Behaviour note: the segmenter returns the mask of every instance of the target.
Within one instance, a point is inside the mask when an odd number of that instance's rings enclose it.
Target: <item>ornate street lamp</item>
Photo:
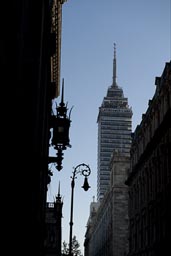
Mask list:
[[[82,187],[87,192],[90,187],[88,183],[88,176],[90,175],[91,171],[89,166],[83,163],[78,165],[74,168],[73,174],[71,178],[71,204],[70,221],[70,226],[69,243],[69,256],[72,256],[72,236],[73,218],[73,203],[74,195],[75,179],[77,178],[77,174],[83,175],[85,177],[84,179],[84,183]]]
[[[69,134],[69,130],[71,121],[70,119],[71,109],[69,113],[69,116],[67,116],[67,107],[64,102],[64,80],[63,78],[62,87],[61,101],[59,105],[59,106],[56,107],[56,115],[52,115],[51,118],[51,128],[53,128],[52,140],[52,146],[53,146],[56,151],[57,149],[56,157],[49,156],[49,163],[57,163],[56,168],[59,172],[62,168],[63,152],[61,151],[66,150],[67,147],[71,147],[70,143]]]

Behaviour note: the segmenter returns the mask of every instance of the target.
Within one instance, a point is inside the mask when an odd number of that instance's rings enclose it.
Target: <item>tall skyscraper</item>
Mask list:
[[[116,46],[114,43],[113,73],[113,80],[112,85],[108,88],[106,97],[104,97],[101,107],[99,107],[99,112],[97,120],[98,126],[98,143],[97,176],[97,200],[100,201],[103,197],[109,185],[110,177],[110,170],[109,166],[112,154],[115,152],[121,152],[128,157],[130,153],[131,140],[132,124],[132,111],[128,104],[128,99],[124,97],[123,89],[117,85],[116,78]]]

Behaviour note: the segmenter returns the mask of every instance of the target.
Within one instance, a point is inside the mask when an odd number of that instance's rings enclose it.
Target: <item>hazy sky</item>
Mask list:
[[[81,163],[89,164],[92,172],[89,177],[89,181],[91,188],[86,192],[81,188],[84,180],[83,176],[78,175],[76,180],[74,193],[74,218],[73,233],[77,238],[81,245],[82,253],[84,238],[89,212],[90,203],[96,195],[97,169],[97,117],[99,108],[106,93],[108,88],[112,83],[113,57],[113,44],[116,43],[117,66],[117,84],[123,88],[124,94],[128,99],[129,106],[131,106],[133,111],[132,126],[132,132],[141,121],[142,114],[146,112],[148,104],[148,100],[153,97],[155,90],[155,76],[161,76],[166,62],[170,62],[171,54],[171,0],[166,0],[69,0],[63,5],[62,18],[61,72],[61,81],[64,77],[65,83],[64,101],[68,103],[68,112],[73,105],[71,115],[70,142],[72,147],[64,151],[63,169],[59,172],[52,166],[53,176],[48,192],[48,201],[53,201],[57,193],[59,180],[63,199],[62,239],[68,243],[69,239],[70,206],[71,188],[71,176],[74,167]],[[60,98],[56,98],[56,102],[60,103]],[[51,150],[51,154],[55,154],[55,150]]]

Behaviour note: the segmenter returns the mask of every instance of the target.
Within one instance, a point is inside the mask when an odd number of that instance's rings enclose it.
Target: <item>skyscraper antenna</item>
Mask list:
[[[117,85],[116,82],[116,43],[114,43],[114,53],[113,66],[113,84],[111,85],[115,86]]]

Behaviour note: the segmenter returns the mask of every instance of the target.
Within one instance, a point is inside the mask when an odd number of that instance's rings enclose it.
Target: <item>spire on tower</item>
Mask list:
[[[56,197],[56,201],[59,201],[57,202],[61,201],[60,188],[60,183],[59,181],[58,189],[58,193]]]
[[[116,43],[114,43],[114,53],[113,66],[113,84],[111,85],[115,86],[117,85],[116,82]]]
[[[59,180],[58,191],[58,196],[60,196],[60,182]]]

